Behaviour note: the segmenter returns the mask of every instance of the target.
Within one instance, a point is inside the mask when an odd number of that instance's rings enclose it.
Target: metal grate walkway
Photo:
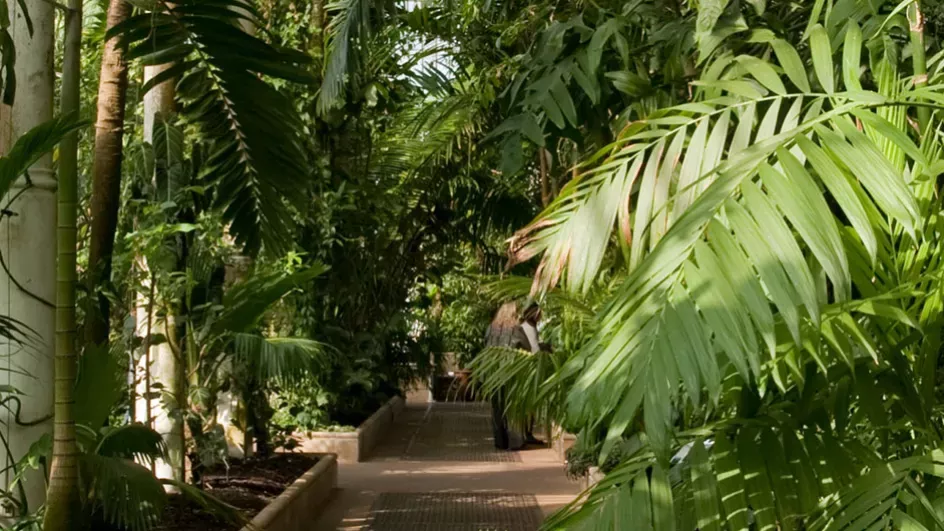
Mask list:
[[[379,496],[372,507],[365,531],[534,531],[539,528],[542,516],[536,498],[532,495],[476,493],[384,493]]]
[[[487,403],[460,402],[456,403],[433,403],[427,408],[407,408],[398,420],[391,436],[374,454],[374,459],[387,460],[416,461],[510,462],[520,462],[518,453],[496,449],[493,444],[490,407]]]

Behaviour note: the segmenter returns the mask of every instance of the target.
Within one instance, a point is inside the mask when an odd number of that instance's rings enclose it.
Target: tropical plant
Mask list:
[[[618,123],[616,140],[586,159],[560,195],[512,244],[516,261],[542,255],[534,285],[540,292],[560,284],[578,294],[595,288],[603,271],[617,271],[620,283],[598,312],[593,336],[547,384],[567,387],[566,424],[605,431],[601,460],[618,447],[633,446],[620,465],[586,495],[544,525],[549,529],[777,529],[939,528],[940,419],[936,412],[939,342],[935,324],[941,318],[936,182],[941,169],[936,58],[924,65],[924,39],[918,2],[897,5],[816,2],[811,5],[701,3],[698,14],[701,71],[688,102],[647,113],[635,121]],[[705,44],[734,20],[756,24],[744,38]],[[777,26],[787,15],[806,19],[798,28]],[[764,7],[781,16],[763,18]]]
[[[227,505],[184,483],[173,479],[156,479],[149,467],[158,459],[166,458],[166,444],[161,435],[145,425],[134,423],[121,426],[107,426],[107,419],[115,405],[122,397],[124,374],[115,354],[101,347],[87,349],[82,357],[78,377],[75,382],[76,400],[76,424],[80,449],[78,459],[82,513],[69,523],[73,526],[95,524],[105,524],[129,531],[146,531],[159,525],[163,509],[167,501],[165,486],[172,487],[221,519],[234,525],[245,523],[240,515]]]
[[[251,254],[264,246],[274,256],[279,256],[290,248],[293,223],[290,206],[302,209],[309,176],[299,135],[303,127],[291,102],[263,77],[302,83],[312,82],[312,75],[303,67],[312,61],[303,53],[275,48],[240,28],[240,22],[260,26],[256,8],[246,0],[188,0],[173,3],[160,0],[148,4],[148,9],[113,27],[108,35],[119,35],[122,42],[131,46],[126,58],[148,65],[172,64],[143,87],[144,92],[166,81],[176,79],[180,113],[187,123],[195,125],[208,149],[202,177],[216,186],[215,204],[221,209],[233,235]]]

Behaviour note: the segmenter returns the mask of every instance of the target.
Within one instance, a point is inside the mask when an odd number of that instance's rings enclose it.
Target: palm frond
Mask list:
[[[321,89],[318,100],[318,111],[323,114],[334,108],[341,102],[350,79],[363,61],[364,47],[374,28],[373,19],[375,9],[381,16],[393,12],[393,4],[387,0],[339,0],[328,5],[327,8],[331,21],[328,31],[328,55]]]
[[[99,513],[106,522],[130,531],[147,531],[158,525],[166,500],[166,495],[159,481],[155,479],[150,470],[131,460],[91,454],[84,454],[79,456],[80,478],[88,514]]]
[[[133,459],[139,462],[149,463],[164,456],[166,451],[166,444],[161,435],[147,426],[140,424],[131,424],[126,426],[105,428],[93,454],[105,457]]]
[[[328,346],[310,339],[285,337],[269,338],[251,334],[240,333],[233,336],[234,361],[237,366],[248,367],[258,381],[263,382],[273,380],[285,382],[299,381],[310,375],[326,368],[330,361]]]
[[[67,115],[54,118],[35,127],[23,134],[0,160],[0,194],[6,195],[10,188],[16,180],[28,172],[29,168],[45,155],[54,150],[61,140],[70,133],[87,125],[87,121],[81,120],[75,115]]]
[[[520,260],[543,254],[536,285],[547,290],[561,279],[567,288],[586,292],[597,276],[616,227],[630,274],[601,313],[599,334],[570,365],[571,373],[580,372],[569,399],[569,414],[585,423],[612,413],[610,439],[617,440],[641,407],[652,446],[662,453],[668,449],[676,384],[681,379],[688,398],[697,404],[705,385],[713,402],[719,398],[723,362],[733,364],[743,381],[762,381],[781,344],[802,344],[804,327],[819,338],[826,301],[844,302],[850,298],[852,283],[846,242],[851,238],[865,248],[870,263],[876,259],[875,236],[899,227],[914,240],[921,224],[917,202],[909,186],[870,135],[886,139],[907,154],[911,174],[918,175],[930,166],[923,152],[875,111],[885,106],[903,104],[871,91],[834,92],[827,96],[788,93],[772,65],[733,61],[724,80],[701,83],[715,97],[672,108],[630,127],[618,141],[590,160],[582,177],[570,183],[544,214],[519,234],[514,247]],[[826,192],[852,221],[851,231],[841,230],[824,196]],[[857,344],[862,337],[850,316],[837,331]],[[781,64],[795,79],[806,75]],[[790,335],[778,335],[779,319]],[[824,61],[822,54],[813,56],[814,65]],[[824,65],[816,72],[833,72]]]
[[[293,290],[304,285],[327,270],[323,264],[316,264],[301,272],[293,274],[277,273],[253,276],[229,288],[225,295],[221,314],[211,327],[214,334],[220,335],[230,332],[236,333],[245,332],[252,328],[272,305]]]
[[[551,378],[563,366],[562,356],[554,353],[540,352],[535,354],[505,347],[488,347],[478,354],[468,366],[471,371],[477,393],[484,399],[489,400],[500,396],[504,401],[506,418],[516,426],[527,427],[531,420],[546,426],[562,416],[557,410],[565,398],[566,388]]]
[[[944,453],[938,451],[885,463],[854,442],[810,431],[798,435],[789,430],[779,432],[771,428],[743,427],[735,434],[721,432],[711,439],[698,438],[681,447],[667,466],[643,445],[575,501],[544,523],[542,530],[573,529],[699,529],[703,531],[721,531],[743,529],[799,529],[845,531],[892,528],[942,529],[944,524],[925,491],[928,476],[941,477]]]
[[[259,25],[255,8],[247,0],[186,0],[178,2],[155,1],[152,7],[111,29],[108,36],[119,35],[123,42],[131,46],[127,56],[146,65],[174,64],[143,87],[145,91],[162,82],[175,79],[181,114],[187,123],[196,125],[209,153],[200,177],[215,186],[215,200],[236,239],[251,253],[263,247],[277,255],[290,247],[294,224],[291,207],[301,207],[310,177],[300,136],[302,125],[292,102],[266,81],[266,77],[310,84],[315,78],[305,68],[312,60],[303,53],[275,48],[238,28],[240,20],[246,20]]]
[[[107,345],[89,346],[79,359],[78,373],[75,385],[75,422],[95,430],[104,425],[113,409],[126,388],[125,376],[118,360],[119,354],[110,352]]]
[[[501,301],[517,299],[523,300],[532,294],[533,278],[512,275],[508,275],[502,278],[488,279],[484,286],[485,293],[495,301]],[[593,318],[595,314],[594,310],[583,297],[559,288],[554,288],[543,293],[542,304],[551,314],[556,310],[568,310],[584,316],[588,319]]]

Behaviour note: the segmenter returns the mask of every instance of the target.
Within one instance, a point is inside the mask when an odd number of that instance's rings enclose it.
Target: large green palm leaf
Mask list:
[[[855,443],[809,432],[798,436],[788,430],[781,436],[772,428],[751,426],[733,433],[721,432],[713,439],[695,438],[667,469],[644,445],[569,506],[545,522],[544,529],[620,530],[625,529],[726,531],[792,529],[844,531],[875,529],[943,529],[944,523],[924,489],[930,478],[941,477],[944,454],[938,451],[885,463],[872,455],[869,471],[859,474],[854,467],[863,464],[856,458],[865,451]]]
[[[276,255],[290,247],[294,224],[291,208],[302,208],[310,176],[300,134],[303,128],[291,100],[277,90],[267,79],[279,79],[299,83],[311,83],[316,78],[305,68],[312,60],[303,53],[275,48],[240,28],[242,23],[260,27],[254,6],[245,0],[185,0],[176,2],[157,1],[144,3],[149,7],[112,29],[109,35],[119,35],[131,47],[128,57],[149,65],[173,64],[168,69],[149,81],[144,90],[168,80],[176,80],[181,113],[187,122],[196,125],[208,153],[201,177],[214,186],[216,205],[221,208],[234,236],[251,252],[263,247]]]
[[[325,113],[343,103],[343,98],[352,78],[365,61],[368,40],[381,24],[377,20],[395,12],[393,3],[388,0],[339,0],[328,4],[327,9],[331,21],[328,31],[328,53],[322,86],[318,101],[319,112]]]
[[[617,439],[641,407],[654,448],[667,448],[676,382],[682,382],[689,398],[697,404],[704,387],[717,402],[724,364],[731,363],[745,382],[763,380],[785,337],[778,337],[778,322],[783,324],[796,344],[803,344],[802,329],[808,323],[818,338],[824,303],[849,301],[853,289],[846,242],[851,232],[873,264],[878,253],[875,234],[898,226],[914,238],[922,223],[914,195],[875,139],[885,139],[906,154],[912,175],[921,175],[931,165],[906,134],[875,112],[884,106],[901,104],[877,93],[858,90],[825,94],[788,93],[775,65],[747,56],[729,59],[721,79],[702,82],[713,98],[673,108],[633,125],[616,143],[590,162],[594,165],[570,185],[544,214],[518,236],[516,251],[521,259],[544,253],[538,278],[548,288],[561,278],[568,287],[584,291],[594,282],[615,231],[626,257],[630,275],[601,314],[601,331],[570,368],[580,373],[569,401],[571,414],[588,423],[602,415],[613,415],[610,438]],[[832,57],[813,41],[815,71],[833,73]],[[808,84],[805,71],[781,66],[797,84]],[[841,227],[825,196],[836,203],[852,227]],[[818,80],[822,86],[832,87],[832,78]]]

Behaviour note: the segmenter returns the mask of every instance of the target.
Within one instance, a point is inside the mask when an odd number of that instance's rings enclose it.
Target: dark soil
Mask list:
[[[238,509],[247,520],[251,519],[299,477],[317,462],[317,457],[309,455],[284,453],[265,459],[231,460],[228,467],[221,465],[212,467],[203,474],[206,493]],[[169,499],[159,530],[192,531],[231,531],[239,527],[216,518],[190,499],[175,494]]]

